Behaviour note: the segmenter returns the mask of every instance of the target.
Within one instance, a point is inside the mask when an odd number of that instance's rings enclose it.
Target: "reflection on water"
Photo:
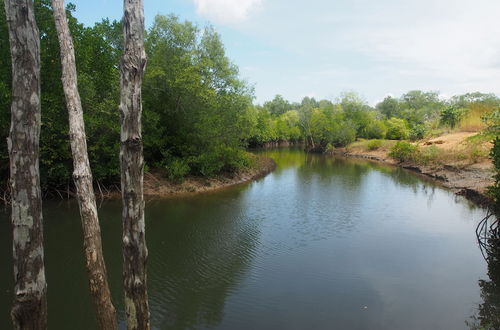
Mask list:
[[[474,315],[466,323],[472,329],[500,329],[500,230],[498,221],[492,214],[490,219],[486,218],[484,221],[484,227],[478,233],[478,239],[488,265],[488,280],[483,279],[479,280],[479,285],[481,292],[481,300]]]
[[[297,149],[263,151],[279,164],[273,173],[255,182],[216,192],[147,202],[146,210],[147,240],[149,249],[148,272],[152,324],[155,329],[342,329],[461,329],[482,297],[485,303],[479,306],[479,311],[486,306],[485,292],[496,286],[481,281],[481,293],[477,286],[479,279],[492,274],[491,261],[488,269],[476,246],[474,228],[485,212],[448,192],[404,170],[362,160],[352,160],[306,154]],[[89,297],[82,250],[82,232],[76,202],[59,203],[46,201],[44,205],[46,260],[49,298],[49,326],[53,329],[96,329],[95,322]],[[121,278],[121,202],[108,200],[99,209],[105,255],[113,298],[119,314],[120,326],[124,327]],[[9,329],[12,278],[11,271],[0,272],[0,329]],[[11,270],[11,243],[7,212],[0,209],[0,267]],[[475,320],[480,323],[486,312],[480,312]]]

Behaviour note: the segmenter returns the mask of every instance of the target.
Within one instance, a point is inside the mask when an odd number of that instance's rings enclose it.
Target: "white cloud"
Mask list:
[[[197,14],[205,17],[218,23],[235,23],[240,22],[248,18],[249,14],[260,8],[262,4],[263,0],[194,0],[196,7]]]
[[[378,22],[371,21],[365,26],[354,30],[349,36],[351,41],[356,40],[359,48],[383,61],[392,61],[395,67],[406,68],[406,76],[421,75],[426,75],[431,79],[443,79],[462,89],[468,88],[493,87],[491,83],[500,77],[500,66],[498,61],[500,45],[500,27],[497,23],[497,14],[500,9],[500,3],[492,0],[478,0],[473,3],[466,0],[443,0],[441,5],[446,5],[446,10],[431,10],[423,14],[413,16],[413,21],[401,14],[399,19],[396,13],[390,12],[385,16],[378,16]],[[433,1],[423,0],[419,3],[422,8],[429,7]]]

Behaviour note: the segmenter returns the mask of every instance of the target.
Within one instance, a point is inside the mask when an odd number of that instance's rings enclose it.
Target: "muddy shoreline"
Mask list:
[[[144,175],[144,196],[148,199],[201,193],[219,190],[233,186],[249,182],[264,177],[276,168],[276,163],[270,158],[259,155],[255,155],[255,161],[254,166],[237,172],[210,178],[197,177],[193,176],[186,177],[182,183],[174,183],[166,177],[163,173],[156,171]]]

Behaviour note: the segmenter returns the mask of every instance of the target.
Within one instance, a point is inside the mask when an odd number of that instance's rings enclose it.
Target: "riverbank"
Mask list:
[[[186,177],[183,182],[179,183],[171,182],[164,171],[158,170],[152,171],[144,174],[144,195],[149,198],[162,197],[167,197],[176,195],[191,194],[207,192],[221,189],[251,181],[261,178],[273,171],[277,164],[270,158],[259,155],[250,154],[253,159],[253,166],[243,169],[235,173],[227,173],[211,178],[192,176]]]
[[[252,166],[242,169],[234,173],[225,173],[211,178],[195,176],[188,176],[181,182],[174,182],[168,178],[166,170],[160,169],[154,169],[144,174],[144,196],[147,198],[159,198],[177,195],[202,193],[221,189],[259,179],[273,171],[276,167],[276,163],[270,158],[261,155],[249,154],[252,159]],[[120,187],[119,183],[108,186],[97,183],[94,188],[97,199],[116,199],[121,197]],[[55,189],[44,192],[44,199],[72,199],[77,197],[76,192],[69,187],[64,190]],[[10,197],[7,188],[0,191],[0,204],[10,204]]]
[[[378,148],[371,150],[365,141],[357,142],[345,148],[334,149],[331,153],[338,156],[362,158],[402,167],[433,179],[441,185],[454,191],[457,195],[461,195],[481,206],[489,206],[491,202],[487,195],[487,188],[493,184],[494,167],[491,161],[484,152],[473,158],[469,153],[462,158],[461,153],[468,148],[466,142],[476,133],[454,133],[420,141],[415,143],[420,150],[424,151],[429,148],[439,156],[439,160],[434,160],[425,162],[411,161],[400,162],[389,156],[390,149],[397,141],[384,141]],[[481,145],[482,150],[489,150],[488,141]],[[472,155],[476,151],[470,151]]]

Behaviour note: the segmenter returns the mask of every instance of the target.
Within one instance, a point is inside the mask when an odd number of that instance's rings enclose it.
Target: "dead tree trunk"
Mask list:
[[[146,64],[146,56],[144,46],[144,17],[142,0],[124,0],[124,15],[123,19],[124,47],[121,63],[121,97],[120,104],[121,126],[121,147],[120,151],[122,198],[123,202],[123,269],[125,300],[125,307],[128,329],[150,329],[150,322],[147,288],[146,261],[148,255],[145,238],[144,204],[143,193],[143,149],[141,127],[142,104],[141,97],[141,90],[142,80]]]
[[[86,267],[89,279],[89,285],[96,313],[98,323],[101,329],[117,329],[116,311],[112,303],[102,249],[101,235],[93,186],[92,176],[88,156],[86,138],[82,107],[77,85],[77,77],[73,41],[69,29],[63,0],[52,0],[53,13],[59,41],[62,67],[62,80],[69,117],[70,142],[73,158],[73,177],[76,188],[84,236],[84,249],[86,260]]]
[[[11,124],[8,145],[10,160],[10,173],[12,216],[14,276],[15,282],[13,307],[11,313],[14,329],[47,329],[47,320],[46,283],[44,265],[42,210],[39,170],[39,140],[41,120],[40,87],[40,45],[39,32],[34,18],[33,2],[29,0],[4,0],[8,28],[12,61],[12,91]]]

